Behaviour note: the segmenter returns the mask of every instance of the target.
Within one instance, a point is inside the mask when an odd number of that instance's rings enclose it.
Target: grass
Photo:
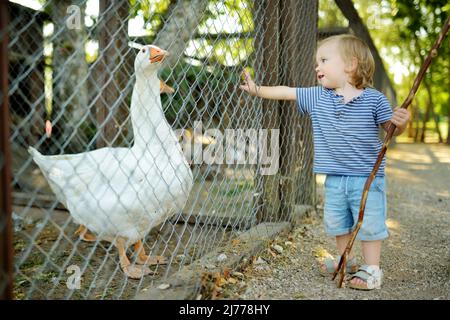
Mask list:
[[[227,190],[222,189],[220,190],[220,194],[231,197],[235,196],[245,191],[249,191],[254,189],[254,184],[253,180],[239,180],[237,181],[236,181],[234,186],[233,186]]]

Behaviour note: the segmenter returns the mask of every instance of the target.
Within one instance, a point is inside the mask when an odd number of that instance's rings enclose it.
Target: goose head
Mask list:
[[[168,54],[168,52],[154,45],[145,45],[140,48],[138,53],[135,59],[135,66],[134,64],[136,75],[148,75],[155,74]]]

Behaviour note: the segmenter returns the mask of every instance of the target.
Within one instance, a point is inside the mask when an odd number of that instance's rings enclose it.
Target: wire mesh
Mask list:
[[[264,101],[250,96],[238,89],[242,69],[246,67],[253,73],[257,82],[268,85],[306,86],[315,84],[313,61],[317,30],[317,1],[251,1],[242,0],[148,1],[48,0],[37,10],[9,2],[9,97],[11,114],[11,144],[13,163],[14,281],[14,296],[18,299],[133,299],[146,287],[171,277],[216,248],[230,243],[232,239],[260,223],[289,221],[296,205],[314,204],[314,181],[312,171],[312,139],[309,119],[300,117],[293,102]],[[169,52],[162,63],[157,62],[159,53],[150,44]],[[164,93],[159,79],[175,89],[173,93]],[[46,119],[52,124],[51,137],[44,130]]]

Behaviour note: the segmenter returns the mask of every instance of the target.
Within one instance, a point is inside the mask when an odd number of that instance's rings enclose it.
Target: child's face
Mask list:
[[[316,70],[318,79],[321,84],[325,87],[331,89],[340,88],[344,87],[344,86],[349,79],[349,75],[346,71],[346,65],[341,56],[338,46],[338,41],[331,41],[326,43],[319,47],[316,56]]]

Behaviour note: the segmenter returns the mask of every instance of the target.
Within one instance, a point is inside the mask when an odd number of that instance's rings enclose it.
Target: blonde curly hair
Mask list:
[[[355,71],[351,76],[351,84],[357,88],[362,89],[365,87],[373,87],[373,77],[375,69],[375,63],[371,51],[366,43],[357,37],[349,34],[343,34],[329,37],[319,42],[318,48],[331,41],[337,41],[339,50],[342,58],[345,63],[350,63],[352,58],[356,58],[357,62],[357,66]]]

